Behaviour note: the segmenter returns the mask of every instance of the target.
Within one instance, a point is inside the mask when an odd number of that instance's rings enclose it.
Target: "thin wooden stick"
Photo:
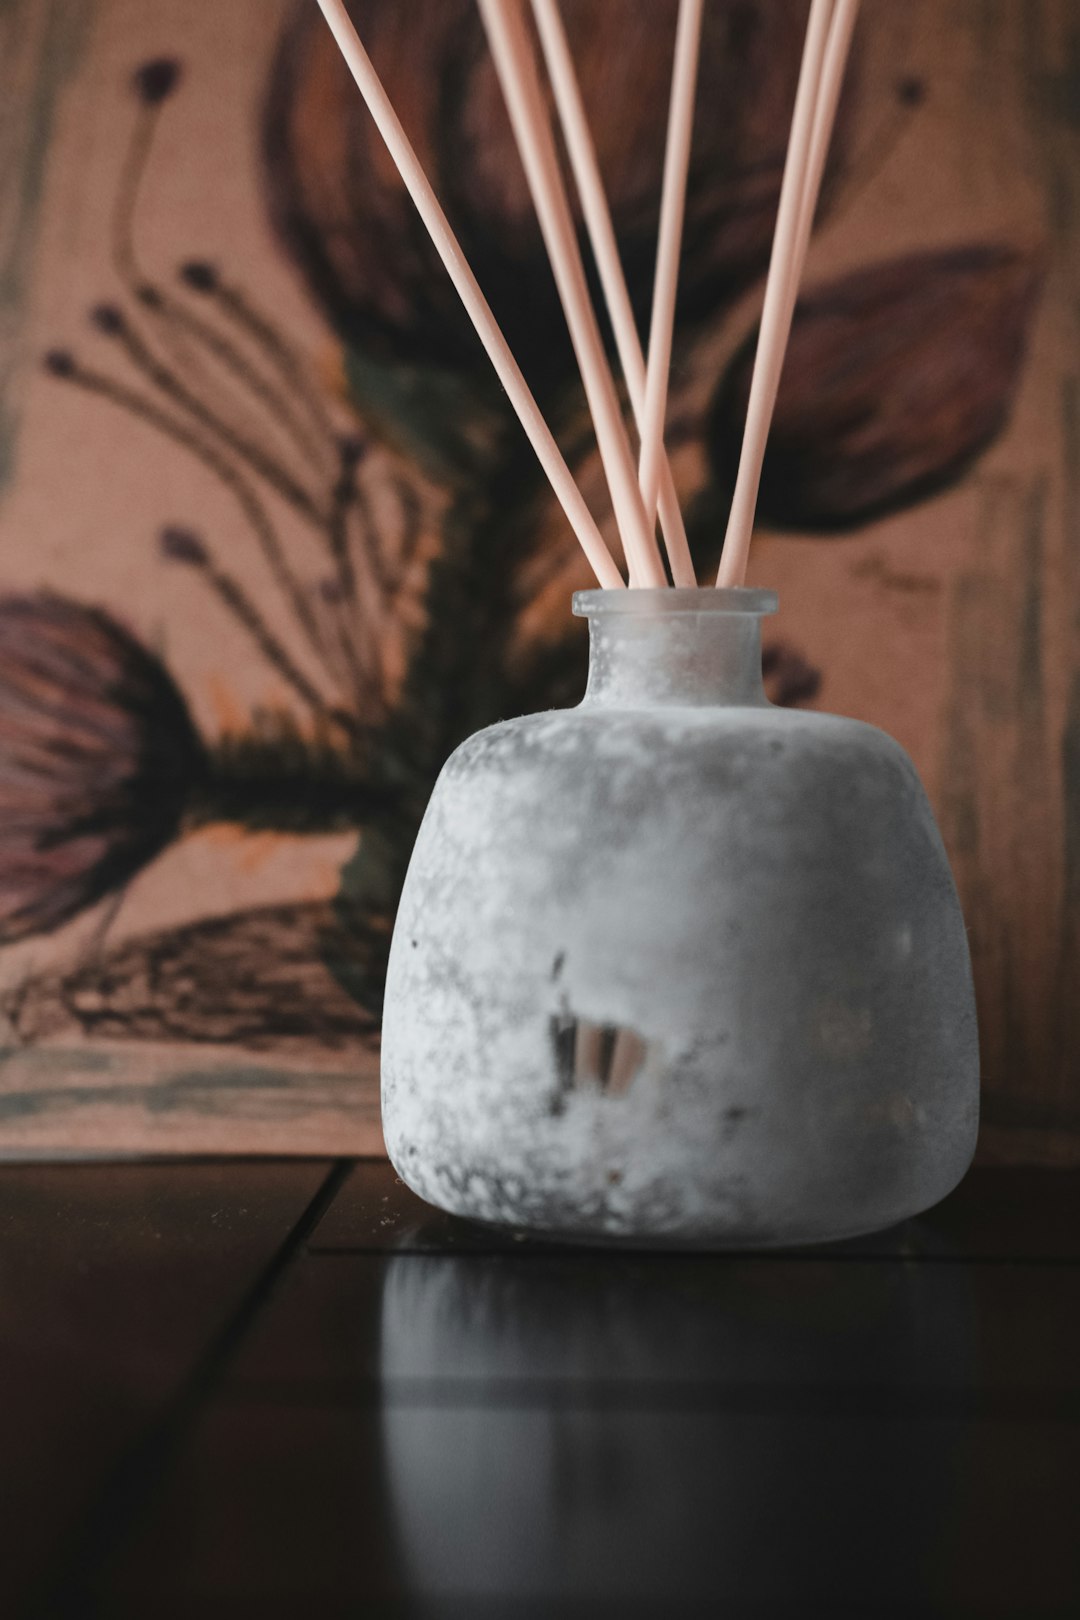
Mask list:
[[[782,345],[773,396],[769,406],[766,435],[772,416],[786,349],[808,249],[823,176],[859,6],[859,0],[835,0],[831,17],[814,114],[799,213],[796,245],[787,280]],[[723,562],[717,583],[742,583],[753,526],[752,510],[741,574],[726,582],[723,576]],[[755,483],[754,502],[756,506],[757,487]]]
[[[788,290],[793,313],[806,258],[854,29],[859,9],[859,0],[835,0],[814,116],[806,178],[801,202],[797,247]]]
[[[766,441],[776,397],[791,317],[790,291],[803,211],[812,131],[834,0],[812,0],[782,183],[739,465],[717,582],[718,586],[739,586],[744,579]]]
[[[638,429],[642,428],[645,402],[646,366],[584,103],[557,0],[531,0],[561,126],[615,338],[619,359]],[[685,528],[667,455],[661,444],[659,512],[666,551],[675,585],[683,588],[697,585]]]
[[[625,583],[532,395],[468,263],[341,0],[317,1],[412,199],[564,511],[600,583],[604,588],[621,588]]]
[[[648,517],[641,497],[626,429],[588,289],[575,228],[558,161],[552,129],[520,0],[477,0],[574,347],[629,568],[631,586],[663,587],[667,583],[654,533],[654,518]]]
[[[646,511],[655,515],[660,479],[676,299],[704,0],[680,0],[677,26],[664,165],[658,245],[649,336],[645,400],[641,434],[639,484]]]

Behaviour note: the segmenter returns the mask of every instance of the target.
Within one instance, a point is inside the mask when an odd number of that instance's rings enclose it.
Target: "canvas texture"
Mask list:
[[[159,1150],[377,1150],[378,1028],[389,931],[415,831],[440,764],[463,737],[500,717],[576,701],[583,687],[584,633],[568,601],[591,577],[311,0],[3,0],[0,40],[0,1154]],[[830,709],[881,725],[909,750],[931,795],[965,906],[979,998],[984,1084],[983,1158],[1059,1164],[1080,1161],[1080,20],[1067,0],[864,1],[767,456],[749,583],[776,587],[782,606],[765,631],[764,679],[773,702]],[[714,577],[738,450],[806,11],[800,0],[712,0],[706,12],[675,344],[668,442],[701,580]],[[527,376],[598,516],[609,510],[572,356],[473,0],[353,0],[352,14]],[[648,321],[675,0],[564,0],[636,311]]]

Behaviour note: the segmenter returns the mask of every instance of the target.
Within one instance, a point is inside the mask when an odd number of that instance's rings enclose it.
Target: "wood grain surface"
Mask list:
[[[938,1209],[874,1240],[771,1254],[663,1256],[556,1248],[450,1221],[417,1202],[383,1163],[0,1167],[0,1275],[6,1308],[0,1384],[5,1614],[13,1618],[329,1614],[442,1620],[739,1614],[772,1618],[801,1613],[1062,1620],[1080,1605],[1076,1431],[1080,1415],[1080,1178],[1072,1171],[978,1170]]]

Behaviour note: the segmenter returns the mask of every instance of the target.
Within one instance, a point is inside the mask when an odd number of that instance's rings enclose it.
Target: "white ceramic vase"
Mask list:
[[[420,1196],[451,1213],[577,1240],[684,1246],[767,1246],[843,1237],[886,1226],[936,1203],[962,1177],[974,1150],[978,1111],[977,1032],[965,929],[944,850],[928,802],[907,754],[881,730],[847,718],[770,706],[761,687],[760,618],[777,604],[769,591],[704,589],[580,593],[574,608],[591,620],[588,692],[578,708],[511,719],[469,738],[444,766],[419,834],[396,920],[387,987],[382,1053],[384,1133],[395,1168]]]

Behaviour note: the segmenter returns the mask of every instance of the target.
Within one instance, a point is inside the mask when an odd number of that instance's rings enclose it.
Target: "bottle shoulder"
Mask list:
[[[914,773],[914,766],[902,746],[886,732],[865,721],[817,710],[783,708],[771,705],[696,707],[665,706],[630,708],[584,703],[574,708],[543,711],[498,722],[464,740],[446,764],[456,772],[505,767],[512,759],[539,761],[593,756],[607,758],[647,755],[655,759],[667,752],[689,753],[737,750],[795,761],[859,756]]]
[[[810,864],[829,864],[840,844],[873,862],[905,860],[947,871],[929,800],[911,760],[896,741],[872,725],[842,716],[769,707],[714,709],[621,709],[585,705],[503,722],[467,738],[445,766],[429,806],[424,845],[465,844],[474,851],[513,847],[522,860],[533,844],[566,857],[575,848],[631,849],[652,841],[663,850],[662,869],[699,859],[694,850],[721,848],[739,860],[775,841]]]
[[[573,709],[531,715],[493,725],[466,740],[445,765],[431,803],[480,826],[542,807],[577,822],[595,822],[605,807],[619,806],[622,819],[656,813],[671,825],[692,814],[695,805],[720,818],[736,810],[765,824],[779,819],[837,817],[846,825],[853,819],[874,822],[881,832],[908,817],[930,829],[934,822],[927,795],[912,761],[897,742],[874,726],[842,716],[770,707],[626,710],[586,705]]]

